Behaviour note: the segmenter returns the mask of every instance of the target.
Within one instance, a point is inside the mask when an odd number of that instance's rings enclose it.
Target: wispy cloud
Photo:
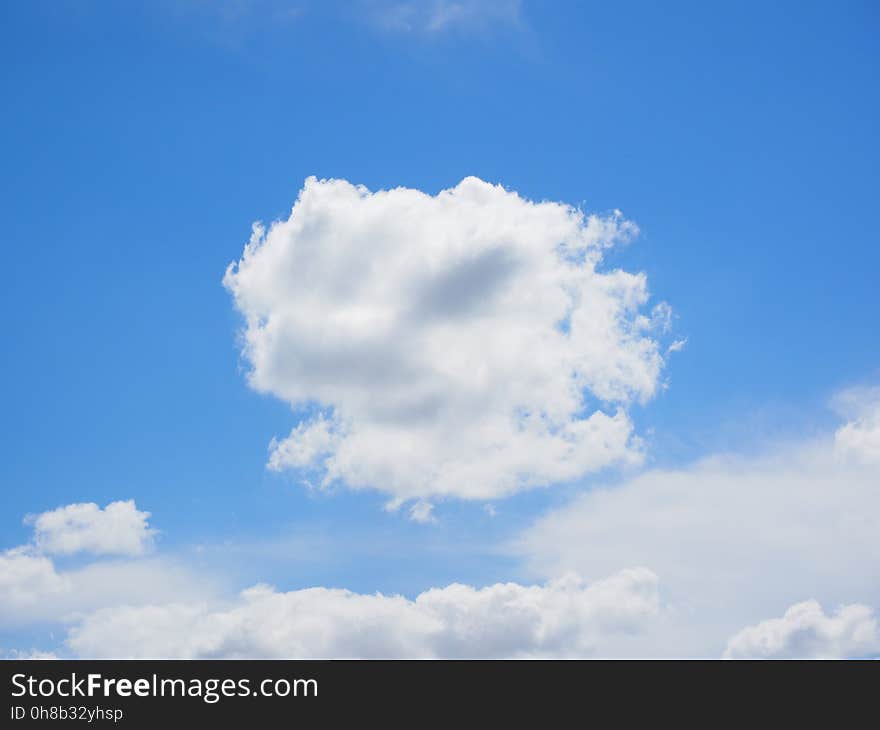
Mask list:
[[[235,46],[256,34],[289,29],[295,24],[313,17],[329,18],[341,23],[355,23],[381,33],[411,34],[426,38],[453,34],[476,36],[484,36],[503,31],[526,30],[521,0],[362,0],[354,2],[318,2],[314,0],[185,0],[181,2],[164,2],[159,6],[164,14],[200,28],[205,33],[220,43]]]
[[[435,35],[452,32],[469,33],[482,33],[522,27],[524,23],[521,0],[369,0],[361,4],[365,19],[376,27],[386,31]]]

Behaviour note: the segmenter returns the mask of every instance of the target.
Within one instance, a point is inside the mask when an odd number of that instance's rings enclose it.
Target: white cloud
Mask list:
[[[288,437],[280,441],[274,438],[270,444],[270,457],[268,465],[270,469],[278,471],[287,468],[306,468],[320,459],[329,455],[334,451],[340,440],[338,434],[334,432],[334,425],[320,413],[312,422],[302,423],[294,429]]]
[[[214,588],[210,581],[169,560],[151,559],[136,559],[97,561],[76,569],[61,570],[47,557],[28,553],[26,548],[17,548],[0,553],[0,623],[5,627],[74,621],[83,615],[101,608],[125,605],[143,605],[159,601],[192,600],[200,596],[213,594]]]
[[[880,564],[880,475],[870,439],[849,438],[855,432],[867,432],[880,410],[880,403],[863,394],[858,400],[860,417],[825,437],[773,449],[762,457],[715,456],[681,470],[653,470],[613,487],[593,490],[539,520],[519,541],[515,549],[528,560],[537,575],[554,575],[570,569],[590,579],[624,565],[645,565],[659,575],[676,621],[664,627],[663,633],[645,640],[644,655],[718,656],[724,649],[723,640],[743,626],[780,613],[806,596],[814,596],[828,606],[860,602],[880,606],[880,583],[873,579]]]
[[[596,270],[605,249],[637,232],[618,212],[604,219],[558,203],[534,203],[504,189],[471,177],[435,196],[404,188],[373,193],[344,181],[308,178],[288,220],[255,229],[240,261],[228,269],[224,281],[246,321],[243,353],[250,365],[249,382],[255,389],[276,395],[310,416],[272,446],[269,468],[317,472],[326,484],[337,479],[354,488],[373,487],[404,500],[446,495],[477,499],[497,498],[525,488],[571,479],[612,464],[638,462],[641,453],[625,408],[632,400],[648,401],[659,387],[663,363],[657,336],[668,324],[669,308],[662,304],[645,313],[648,296],[645,275]]]
[[[644,569],[631,569],[589,586],[571,576],[540,586],[524,586],[512,583],[494,585],[481,589],[459,584],[429,590],[410,600],[400,596],[366,595],[335,589],[317,588],[281,593],[267,586],[254,586],[228,606],[182,603],[141,607],[122,607],[95,612],[72,630],[66,644],[79,656],[168,657],[464,657],[586,656],[603,651],[607,641],[636,633],[660,611],[656,576]]]
[[[134,605],[214,594],[211,583],[166,559],[147,559],[142,556],[153,532],[145,522],[150,513],[138,511],[133,502],[112,502],[103,511],[93,504],[73,504],[26,519],[34,528],[34,539],[32,543],[0,552],[0,621],[5,627],[47,622],[66,622],[102,607],[122,605]],[[100,557],[84,564],[61,570],[46,553],[66,555],[82,551]],[[106,555],[122,555],[122,558],[107,559]]]
[[[409,512],[410,519],[416,522],[423,523],[429,523],[437,521],[433,514],[433,505],[430,503],[423,500],[419,500],[412,505]]]
[[[70,581],[57,573],[51,560],[44,556],[29,554],[26,548],[16,548],[0,553],[0,617],[6,618],[15,614],[29,616],[47,602],[53,602],[70,591]]]
[[[880,404],[880,387],[868,388],[864,387],[850,389],[840,394],[836,400],[836,405],[841,412],[852,419],[835,433],[835,448],[844,457],[854,458],[866,464],[880,464]]]
[[[729,658],[850,658],[880,655],[880,631],[877,620],[872,609],[865,605],[855,604],[840,607],[834,614],[827,616],[817,601],[809,600],[790,607],[781,618],[767,620],[744,629],[730,639],[724,655]]]
[[[112,502],[102,509],[95,503],[72,504],[26,518],[26,523],[33,525],[35,546],[42,553],[66,555],[82,552],[88,552],[99,555],[141,555],[151,547],[155,531],[150,528],[147,521],[150,514],[137,509],[133,500]]]

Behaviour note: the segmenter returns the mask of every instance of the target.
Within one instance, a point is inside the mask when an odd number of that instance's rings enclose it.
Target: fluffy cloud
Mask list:
[[[842,658],[863,657],[880,654],[880,631],[877,620],[872,609],[864,605],[856,604],[841,607],[831,616],[826,615],[818,601],[809,600],[790,607],[781,618],[771,619],[743,629],[729,641],[724,655],[729,658]]]
[[[33,525],[35,546],[42,553],[65,555],[84,552],[100,555],[141,555],[151,546],[155,531],[150,528],[147,521],[151,513],[139,511],[133,500],[112,502],[102,509],[95,503],[72,504],[50,511],[27,517],[26,522]]]
[[[625,407],[634,400],[647,401],[657,392],[663,365],[657,333],[668,325],[669,308],[661,304],[644,312],[649,297],[644,275],[597,269],[605,249],[632,236],[637,228],[617,214],[602,219],[555,202],[536,203],[472,177],[435,196],[404,188],[374,193],[344,181],[307,179],[289,218],[266,229],[257,225],[240,261],[229,267],[224,280],[246,322],[243,353],[250,365],[250,385],[287,401],[305,417],[286,438],[272,443],[269,467],[295,469],[307,477],[384,490],[403,500],[446,495],[478,499],[496,498],[529,487],[571,479],[612,464],[638,461],[640,454]]]
[[[869,433],[880,411],[880,403],[861,394],[846,395],[845,399],[857,398],[860,416],[826,437],[773,450],[760,458],[713,457],[679,471],[654,470],[614,487],[593,490],[545,517],[523,535],[515,549],[527,558],[538,575],[573,569],[589,579],[623,565],[645,565],[661,576],[671,610],[679,619],[664,628],[663,634],[645,639],[644,655],[718,656],[724,649],[723,638],[733,635],[742,625],[756,623],[811,595],[828,605],[843,605],[857,601],[880,606],[880,584],[872,579],[880,562],[880,470],[873,458],[873,441],[853,435]],[[730,651],[737,651],[755,636],[766,636],[784,625],[792,626],[806,615],[803,604],[780,624],[762,624],[746,637],[735,640]],[[800,648],[837,655],[834,643],[799,644],[794,637],[785,646],[794,653]],[[824,626],[840,627],[861,609],[848,609]]]
[[[29,554],[26,548],[16,548],[0,553],[0,617],[7,618],[11,615],[19,614],[30,615],[44,603],[53,601],[71,590],[69,581],[57,573],[51,560],[44,556]]]
[[[142,558],[153,532],[145,522],[150,513],[138,511],[133,501],[111,503],[103,510],[92,504],[73,504],[26,519],[35,529],[32,543],[0,552],[0,622],[5,626],[69,621],[102,607],[122,605],[137,605],[162,600],[211,594],[211,584],[168,560]],[[48,554],[67,555],[84,551],[98,557],[83,565],[60,569]],[[106,559],[121,554],[123,558]]]
[[[572,576],[540,586],[524,586],[512,583],[494,585],[480,589],[458,584],[426,591],[412,600],[397,596],[355,594],[344,590],[317,588],[281,593],[263,585],[243,592],[232,605],[176,604],[108,609],[89,616],[71,632],[67,644],[79,656],[164,657],[482,657],[587,656],[602,650],[607,640],[636,633],[660,612],[656,576],[644,569],[631,569],[589,586]]]

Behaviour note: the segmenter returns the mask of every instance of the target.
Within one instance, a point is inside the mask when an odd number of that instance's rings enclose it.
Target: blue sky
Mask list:
[[[828,402],[843,389],[875,383],[879,372],[876,207],[880,150],[877,140],[878,10],[872,3],[497,3],[432,27],[430,4],[413,3],[406,25],[393,22],[393,3],[127,2],[6,2],[0,10],[2,69],[2,211],[8,282],[0,291],[5,339],[2,391],[3,547],[24,544],[32,531],[21,518],[72,503],[134,499],[160,530],[159,547],[240,587],[264,580],[285,590],[314,585],[413,593],[455,581],[479,585],[527,578],[525,564],[502,547],[535,520],[614,473],[603,472],[494,502],[498,515],[488,516],[481,501],[441,500],[435,524],[422,525],[381,509],[388,495],[338,488],[316,493],[303,488],[293,475],[266,470],[267,445],[296,424],[288,403],[248,388],[238,337],[242,321],[221,281],[227,266],[240,258],[253,221],[285,219],[306,177],[345,179],[373,190],[404,186],[435,194],[472,175],[536,201],[560,201],[604,214],[618,208],[642,230],[638,238],[609,252],[602,267],[646,272],[650,292],[673,308],[672,336],[688,343],[670,356],[662,377],[669,387],[630,412],[651,467],[680,467],[715,452],[753,453],[773,442],[822,434],[838,422]],[[1,644],[15,646],[19,635],[42,647],[41,628],[0,633]]]

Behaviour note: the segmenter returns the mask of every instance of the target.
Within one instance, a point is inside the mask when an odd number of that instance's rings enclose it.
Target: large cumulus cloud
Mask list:
[[[330,482],[384,490],[399,500],[451,495],[466,498],[495,498],[524,488],[570,479],[615,463],[638,461],[640,451],[626,410],[628,403],[650,399],[659,387],[663,361],[656,333],[668,323],[668,309],[663,303],[646,312],[649,296],[644,275],[597,269],[605,249],[632,236],[637,228],[616,213],[603,219],[556,202],[531,202],[503,188],[472,177],[434,196],[406,188],[373,192],[342,180],[307,180],[289,218],[266,229],[257,225],[240,261],[229,267],[224,281],[245,321],[243,354],[250,366],[250,385],[287,401],[304,416],[287,437],[273,442],[269,464],[274,469],[292,468]]]

